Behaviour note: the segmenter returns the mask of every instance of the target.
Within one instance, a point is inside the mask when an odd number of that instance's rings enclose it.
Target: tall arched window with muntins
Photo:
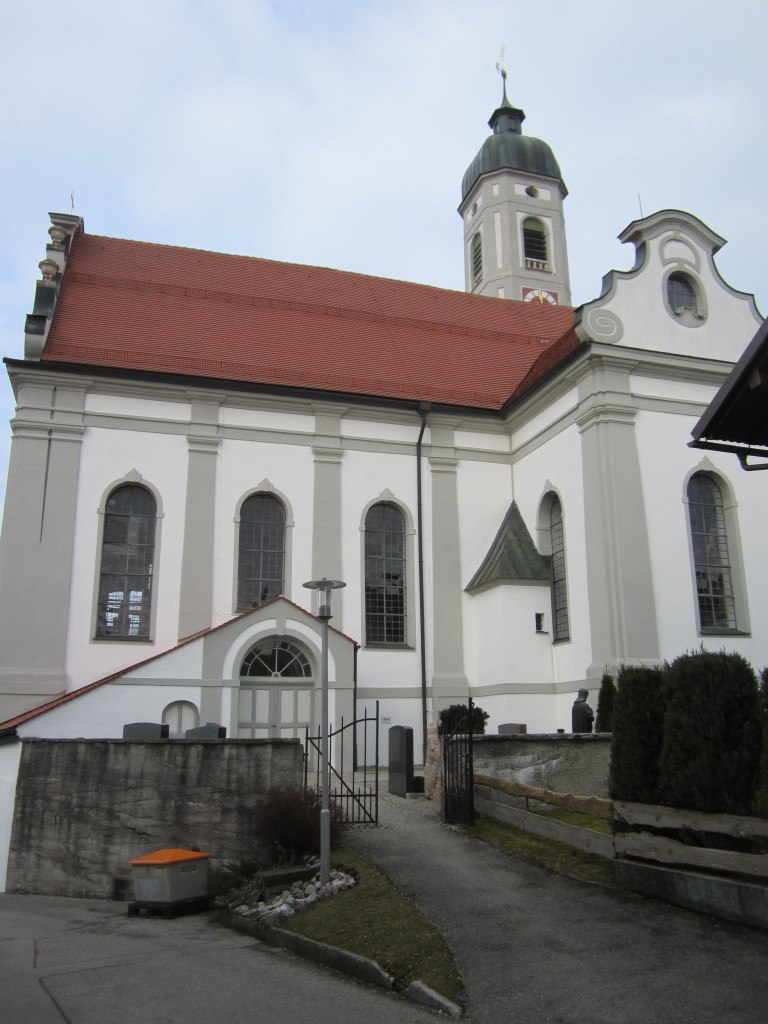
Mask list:
[[[106,502],[100,569],[96,637],[123,640],[146,640],[150,639],[157,506],[154,497],[146,488],[136,485],[123,485],[114,490]]]
[[[548,270],[548,252],[546,231],[542,222],[536,218],[528,217],[523,221],[523,244],[525,264],[528,269]]]
[[[406,643],[406,591],[405,522],[402,512],[395,506],[389,503],[377,503],[370,508],[365,518],[365,636],[367,645],[402,645]]]
[[[687,490],[700,628],[704,632],[737,629],[737,622],[731,567],[728,548],[723,497],[719,485],[705,473],[696,473],[690,479]]]
[[[472,261],[472,274],[473,284],[477,284],[482,279],[483,271],[482,237],[480,232],[477,232],[472,239],[471,253]]]
[[[281,502],[273,496],[265,493],[252,494],[243,503],[240,514],[238,568],[237,609],[242,610],[258,606],[284,592],[285,556],[285,511]]]
[[[553,641],[569,639],[569,622],[567,598],[566,571],[563,514],[560,500],[555,496],[551,504],[549,519],[551,545],[552,601]]]

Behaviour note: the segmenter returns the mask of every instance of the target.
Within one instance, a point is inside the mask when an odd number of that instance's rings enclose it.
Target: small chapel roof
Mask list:
[[[514,396],[550,348],[573,325],[573,308],[490,298],[416,284],[323,268],[79,233],[72,240],[41,362],[174,375],[256,385],[499,411]]]
[[[536,582],[549,584],[551,578],[550,557],[540,554],[533,541],[522,517],[517,503],[513,501],[483,562],[465,589],[469,592],[481,589],[495,583],[512,582]]]

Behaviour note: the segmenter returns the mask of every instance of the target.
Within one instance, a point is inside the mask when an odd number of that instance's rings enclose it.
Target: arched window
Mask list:
[[[365,633],[367,645],[406,644],[406,589],[405,522],[403,515],[397,507],[388,503],[377,503],[370,508],[365,518]]]
[[[284,592],[285,556],[285,511],[280,501],[271,495],[259,492],[246,499],[241,507],[239,533],[237,611],[258,606]]]
[[[124,485],[114,490],[106,502],[100,572],[96,634],[98,638],[129,640],[148,640],[150,636],[152,591],[155,547],[156,503],[151,493],[143,487],[136,485]]]
[[[565,549],[562,507],[559,498],[555,496],[551,504],[549,520],[551,545],[553,641],[569,639],[569,624],[567,598]]]
[[[478,283],[482,279],[483,272],[482,237],[480,231],[473,236],[471,249],[472,259],[472,275],[473,285]]]
[[[694,313],[698,312],[697,305],[697,300],[695,288],[687,276],[681,273],[672,273],[667,280],[667,294],[669,306],[675,314],[680,315],[689,310]]]
[[[240,667],[240,687],[238,697],[238,737],[255,739],[272,737],[291,738],[302,738],[306,728],[311,727],[314,689],[312,666],[309,659],[297,643],[280,636],[272,636],[256,643],[244,657]]]
[[[696,473],[690,479],[687,490],[700,627],[702,631],[717,631],[737,629],[737,621],[722,492],[716,482],[705,473]]]
[[[547,248],[547,240],[545,228],[542,222],[536,218],[528,217],[523,221],[523,245],[526,269],[547,270],[548,253]]]
[[[187,731],[199,727],[199,715],[197,707],[193,703],[186,701],[174,701],[163,710],[162,723],[169,725],[169,738],[184,738]]]
[[[240,672],[240,677],[277,678],[309,678],[313,675],[309,660],[299,647],[284,639],[274,637],[254,646],[243,659]]]

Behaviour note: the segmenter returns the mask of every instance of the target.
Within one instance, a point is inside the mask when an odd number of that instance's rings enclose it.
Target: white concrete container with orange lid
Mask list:
[[[135,898],[138,903],[151,903],[166,904],[206,898],[208,889],[208,867],[210,854],[197,851],[173,848],[165,848],[130,861],[132,873]]]

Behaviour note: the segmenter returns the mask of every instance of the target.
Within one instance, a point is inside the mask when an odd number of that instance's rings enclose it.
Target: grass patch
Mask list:
[[[612,862],[605,859],[491,819],[479,819],[476,825],[467,828],[467,833],[527,862],[538,865],[558,874],[610,888],[617,888]]]
[[[537,811],[533,812],[545,817],[554,819],[566,824],[589,829],[603,834],[612,835],[613,831],[610,821],[588,813],[571,811],[561,807],[553,807],[546,811]]]
[[[420,980],[447,998],[460,1005],[464,1004],[464,989],[451,952],[436,927],[429,922],[406,896],[399,892],[371,862],[355,852],[342,847],[333,854],[332,862],[334,867],[354,875],[359,882],[353,889],[340,893],[280,923],[281,928],[349,951],[373,960],[394,977],[396,990],[402,991],[413,981]]]

